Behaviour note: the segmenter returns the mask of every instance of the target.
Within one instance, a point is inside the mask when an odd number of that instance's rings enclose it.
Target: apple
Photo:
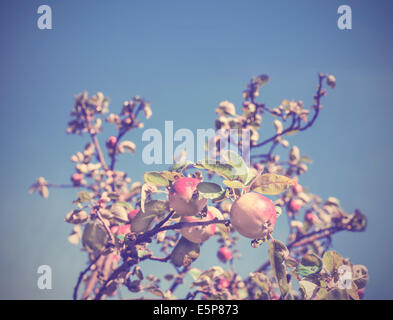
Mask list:
[[[183,227],[180,231],[183,237],[192,242],[198,244],[204,242],[210,238],[215,233],[216,229],[216,224],[210,224],[205,226],[201,226]],[[207,215],[205,217],[195,216],[183,216],[180,222],[193,222],[208,221],[212,220],[217,217],[218,218],[222,217],[221,212],[214,207],[208,207]]]
[[[106,146],[109,148],[113,148],[116,144],[117,142],[117,138],[115,136],[111,136],[107,139],[106,144]]]
[[[236,230],[242,235],[248,238],[255,239],[266,238],[264,237],[270,238],[272,232],[276,221],[277,216],[275,208],[271,200],[260,194],[254,192],[250,192],[243,195],[236,200],[231,207],[230,216],[231,223]]]
[[[197,185],[202,181],[195,178],[185,177],[175,180],[172,186],[169,193],[169,204],[171,208],[175,210],[178,215],[183,216],[193,216],[200,212],[203,209],[207,202],[207,199],[199,199],[198,191],[197,190]]]
[[[293,191],[297,194],[301,193],[303,190],[303,189],[302,185],[298,184],[297,184],[293,186]]]
[[[318,217],[314,214],[316,213],[308,212],[305,216],[305,220],[309,222],[309,223],[313,225],[314,224],[317,222],[318,222]]]
[[[111,227],[111,232],[115,234],[122,235],[123,235],[127,234],[131,232],[131,225],[129,224],[124,224],[126,225],[116,226]]]
[[[223,246],[218,250],[217,255],[218,259],[222,262],[224,263],[232,259],[232,254],[231,250],[227,247],[225,246]]]
[[[72,183],[75,185],[80,185],[82,181],[83,177],[83,175],[79,173],[74,173],[71,178]]]
[[[128,212],[128,216],[131,221],[140,211],[139,207],[138,209],[132,210]]]
[[[292,212],[296,212],[300,210],[303,204],[303,202],[299,199],[292,199],[289,204],[289,208]]]
[[[228,288],[230,284],[228,280],[226,278],[222,277],[223,278],[220,278],[218,286],[219,289],[223,289]]]

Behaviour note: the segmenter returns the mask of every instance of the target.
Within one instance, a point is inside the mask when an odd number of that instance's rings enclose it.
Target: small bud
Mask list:
[[[297,146],[293,146],[290,151],[290,153],[289,157],[291,161],[299,161],[300,159],[300,151],[298,147]]]
[[[282,121],[280,121],[276,119],[276,120],[273,121],[273,124],[275,128],[277,134],[281,134],[283,130],[283,126],[281,122]]]
[[[335,88],[336,84],[336,79],[333,75],[329,75],[326,80],[328,86],[332,87],[330,88]]]

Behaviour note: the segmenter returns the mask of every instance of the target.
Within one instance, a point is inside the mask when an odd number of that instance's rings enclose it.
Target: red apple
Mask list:
[[[293,186],[293,191],[297,194],[301,193],[303,190],[303,189],[302,185],[298,184],[297,184]]]
[[[230,284],[228,280],[225,278],[220,278],[218,286],[218,288],[223,289],[227,288]]]
[[[83,177],[83,175],[79,173],[74,173],[71,178],[71,182],[72,181],[74,185],[80,185],[82,181]]]
[[[304,203],[300,200],[298,199],[292,199],[289,204],[289,208],[292,212],[296,212],[300,210],[303,204]]]
[[[232,259],[232,253],[228,247],[224,246],[223,246],[218,250],[217,255],[218,259],[224,263]]]
[[[309,212],[307,214],[306,212],[305,219],[306,221],[313,225],[314,224],[318,221],[318,217],[314,214],[316,213]]]
[[[178,215],[185,216],[191,216],[195,215],[200,212],[207,203],[207,199],[199,199],[199,197],[197,189],[197,185],[201,182],[199,179],[193,178],[184,177],[176,180],[173,184],[169,193],[169,204],[171,208],[175,210]]]
[[[131,221],[140,211],[139,207],[138,209],[132,210],[128,212],[128,216]]]
[[[117,142],[117,138],[115,136],[111,136],[107,139],[106,144],[106,146],[109,148],[113,148],[116,144]]]
[[[216,224],[210,224],[205,226],[201,226],[185,227],[180,230],[180,233],[188,240],[194,243],[198,244],[203,242],[209,239],[215,233],[216,229]],[[208,211],[206,217],[194,216],[186,216],[182,217],[181,222],[193,222],[208,221],[212,220],[216,217],[222,216],[218,209],[214,207],[208,207]]]
[[[230,214],[231,218],[230,219],[233,226],[240,234],[251,239],[268,238],[271,236],[276,220],[277,216],[275,208],[271,200],[258,193],[252,192],[243,195],[234,202],[231,208]]]
[[[124,224],[126,225],[116,226],[111,227],[111,232],[115,234],[122,235],[123,235],[127,234],[131,232],[131,225],[129,224]]]

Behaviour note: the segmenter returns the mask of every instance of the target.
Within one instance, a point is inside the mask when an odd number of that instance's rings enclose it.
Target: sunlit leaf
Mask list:
[[[275,277],[278,283],[282,297],[288,294],[290,289],[289,284],[287,280],[287,276],[285,264],[285,261],[289,254],[289,252],[285,245],[281,241],[277,240],[270,240],[268,248],[268,254],[270,263]]]
[[[272,195],[276,195],[281,193],[286,190],[291,186],[295,185],[295,181],[292,179],[285,176],[280,175],[272,173],[268,173],[259,176],[255,179],[252,185],[251,190],[264,194]]]
[[[91,222],[86,225],[83,232],[82,241],[83,246],[89,251],[98,251],[102,249],[105,245],[107,241],[108,237],[108,235],[103,225],[99,222],[94,221],[96,222]]]
[[[82,192],[78,192],[77,196],[79,201],[82,202],[82,203],[91,201],[91,196],[89,192],[85,191],[80,191]]]
[[[168,179],[163,176],[158,172],[146,172],[143,176],[145,183],[153,185],[159,187],[165,187],[169,185],[169,183]]]
[[[332,273],[338,270],[338,268],[344,264],[343,259],[337,252],[333,251],[328,251],[326,252],[325,252],[322,258],[323,266],[325,270],[329,273]]]
[[[317,285],[312,282],[304,280],[300,281],[299,280],[299,285],[305,299],[311,299],[315,293],[318,288]]]
[[[162,174],[160,175],[164,177],[168,180],[171,181],[175,181],[175,180],[180,178],[184,176],[180,173],[179,173],[172,171],[163,171],[159,173]]]
[[[202,273],[202,270],[201,270],[197,268],[191,268],[188,272],[195,282],[195,280],[197,280]]]
[[[236,177],[233,173],[233,167],[229,164],[217,162],[211,164],[208,160],[204,160],[194,165],[195,168],[209,170],[214,172],[218,175],[228,180],[232,180],[236,178]]]
[[[227,150],[223,155],[225,160],[233,167],[232,171],[233,175],[238,177],[244,182],[246,182],[248,177],[249,171],[249,169],[244,160],[239,154],[231,150]],[[233,179],[228,179],[231,180]]]
[[[224,184],[228,187],[231,188],[243,188],[244,186],[242,182],[235,180],[232,181],[228,180],[224,180],[223,183]]]

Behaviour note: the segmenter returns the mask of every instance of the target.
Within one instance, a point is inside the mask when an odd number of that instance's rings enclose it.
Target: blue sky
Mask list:
[[[312,102],[318,72],[335,74],[338,86],[328,92],[321,115],[314,127],[290,141],[315,160],[308,173],[301,178],[302,184],[322,197],[337,196],[347,212],[359,208],[367,214],[369,221],[367,232],[339,234],[334,239],[334,248],[355,263],[365,264],[369,268],[370,281],[366,291],[366,299],[393,299],[393,283],[389,274],[393,266],[391,250],[393,217],[390,213],[391,204],[392,110],[393,51],[391,37],[393,23],[391,17],[392,3],[388,1],[180,1],[57,1],[51,0],[29,1],[6,1],[0,3],[0,64],[0,97],[2,112],[0,131],[2,153],[0,171],[0,212],[2,222],[0,226],[0,298],[69,299],[79,272],[86,263],[85,254],[67,242],[66,238],[72,227],[63,221],[75,195],[75,190],[53,190],[48,200],[26,194],[29,186],[40,175],[55,183],[68,182],[74,165],[67,159],[88,141],[87,137],[66,136],[65,131],[73,101],[73,95],[84,90],[91,92],[101,91],[112,98],[111,109],[118,112],[123,101],[139,94],[152,102],[153,115],[144,127],[163,129],[165,120],[173,120],[175,129],[186,128],[193,129],[214,127],[215,107],[221,100],[230,100],[239,107],[242,91],[250,78],[261,73],[269,74],[271,80],[261,93],[260,100],[271,106],[277,106],[282,99],[301,99],[309,106]],[[125,156],[118,168],[128,171],[135,180],[141,179],[141,172],[153,169],[141,163],[142,140],[140,131],[129,136],[140,148],[134,157]],[[244,276],[266,260],[266,248],[252,249],[245,239],[241,244],[244,259],[236,265]],[[45,291],[37,289],[37,267],[44,263],[53,268],[53,290]],[[351,5],[353,15],[353,30],[342,31],[337,28],[337,8],[343,4]],[[37,7],[42,4],[50,5],[53,12],[53,30],[37,29]],[[205,245],[198,266],[205,267],[210,264],[209,257],[215,253],[217,245],[213,239]],[[282,216],[275,231],[276,238],[285,240],[286,222]],[[147,272],[155,273],[166,268],[153,262],[146,265]],[[115,132],[109,130],[104,133],[105,138]]]

